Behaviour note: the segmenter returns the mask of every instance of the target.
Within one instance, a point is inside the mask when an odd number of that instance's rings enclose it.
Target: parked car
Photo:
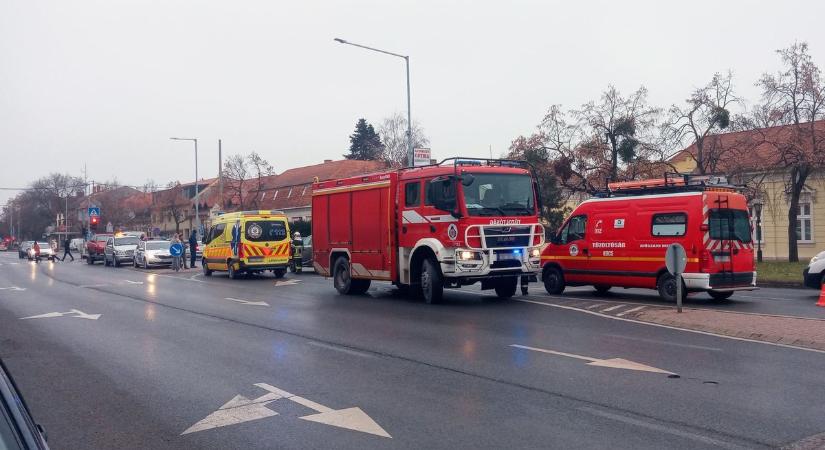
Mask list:
[[[0,358],[0,448],[12,450],[48,450],[44,431],[34,420],[19,390],[7,368]]]
[[[142,267],[147,270],[150,266],[171,265],[172,261],[172,257],[169,250],[171,243],[166,240],[150,240],[139,242],[135,250],[133,261],[134,267]]]
[[[805,286],[817,289],[821,289],[824,284],[825,286],[825,252],[824,250],[811,258],[808,266],[803,270],[803,281]]]
[[[118,267],[122,262],[133,261],[135,250],[141,240],[135,236],[114,236],[107,239],[104,249],[104,266],[110,266]]]
[[[88,264],[94,264],[95,261],[104,259],[104,250],[107,240],[114,236],[111,234],[95,234],[86,244],[86,259]]]
[[[85,239],[81,238],[73,238],[70,242],[70,248],[75,251],[82,252],[82,250],[85,246]]]
[[[19,259],[23,259],[28,257],[28,253],[29,249],[33,246],[34,241],[23,241],[18,248],[18,253]]]

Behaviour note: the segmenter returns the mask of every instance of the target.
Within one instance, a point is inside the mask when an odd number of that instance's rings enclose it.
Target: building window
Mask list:
[[[300,195],[304,196],[305,195],[307,190],[309,186],[310,185],[305,185],[303,188],[302,194]]]
[[[274,196],[273,194],[272,199],[276,199],[278,196],[278,192],[280,191],[276,190],[275,189]]]
[[[809,202],[800,202],[797,211],[797,218],[796,233],[798,242],[813,242],[812,227],[812,204]]]

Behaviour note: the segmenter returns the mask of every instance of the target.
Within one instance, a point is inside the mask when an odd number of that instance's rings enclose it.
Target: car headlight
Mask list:
[[[456,255],[457,259],[461,261],[480,261],[482,258],[480,253],[475,251],[465,250],[457,250]]]
[[[538,248],[533,248],[530,253],[531,258],[539,258],[541,255],[541,250]]]
[[[819,260],[819,255],[816,255],[812,257],[809,263],[810,266],[812,264]]]

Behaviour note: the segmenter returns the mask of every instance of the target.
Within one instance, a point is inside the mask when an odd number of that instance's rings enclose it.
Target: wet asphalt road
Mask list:
[[[825,432],[824,353],[777,347],[626,322],[516,301],[502,301],[474,290],[448,292],[446,304],[433,306],[402,296],[388,284],[376,283],[366,296],[338,297],[329,280],[309,274],[288,276],[279,282],[268,276],[233,281],[220,274],[206,279],[196,269],[176,274],[80,264],[34,264],[0,253],[0,355],[11,369],[37,420],[45,426],[54,449],[95,448],[772,448]],[[710,306],[789,315],[820,314],[818,309],[804,307],[814,292],[765,289],[747,296],[761,297]],[[680,375],[590,365],[616,357]],[[250,421],[181,434],[212,414],[211,425],[230,419]],[[622,300],[653,301],[645,292],[618,292]],[[260,382],[295,395],[264,397]],[[69,313],[60,317],[20,319],[54,312]],[[585,287],[566,294],[593,297]],[[536,285],[530,296],[547,299]],[[357,406],[371,421],[349,409]]]

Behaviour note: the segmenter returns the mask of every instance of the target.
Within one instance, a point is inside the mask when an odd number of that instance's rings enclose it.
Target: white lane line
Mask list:
[[[621,317],[629,313],[636,312],[642,310],[646,308],[646,306],[637,306],[639,307],[632,308],[630,309],[617,314],[618,317]]]
[[[653,344],[658,345],[668,345],[678,347],[688,348],[701,350],[721,352],[724,350],[720,348],[678,343],[662,340],[646,339],[614,334],[606,334],[601,336],[615,339],[628,340]]]
[[[126,279],[122,281],[124,281],[127,283],[135,285],[141,285],[145,283],[141,281],[134,281]]]
[[[308,344],[317,347],[339,352],[356,356],[368,358],[374,358],[374,355],[369,354],[333,345],[326,344],[321,342],[313,341],[309,341]]]
[[[622,304],[621,304],[601,310],[601,312],[609,312],[623,307],[628,305]]]
[[[584,307],[589,310],[603,306],[603,304],[595,304],[591,305]]]
[[[529,350],[544,353],[573,358],[583,360],[590,362],[594,362],[599,361],[599,359],[568,353],[546,349],[521,345],[519,344],[511,344],[510,346],[512,347]]]
[[[226,297],[225,300],[227,300],[239,303],[246,305],[259,306],[270,306],[267,302],[263,301],[253,301],[241,299],[234,298],[230,297]]]
[[[825,354],[825,350],[814,349],[764,341],[725,335],[702,331],[660,324],[602,314],[598,312],[562,305],[555,304],[524,299],[511,299],[515,301],[527,303],[568,310],[581,312],[586,314],[590,314],[604,318],[668,329],[716,337],[726,339],[748,342],[779,347],[811,352]]]
[[[585,406],[576,409],[593,415],[636,426],[688,439],[717,447],[735,450],[745,449],[749,448],[732,443],[716,439],[706,436],[651,422],[600,410],[595,408]]]

